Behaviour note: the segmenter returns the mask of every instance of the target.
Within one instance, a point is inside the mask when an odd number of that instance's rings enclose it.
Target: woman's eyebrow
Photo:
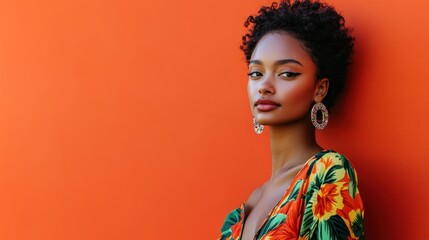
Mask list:
[[[282,60],[278,60],[274,62],[274,65],[280,65],[289,63],[293,63],[297,64],[301,66],[304,66],[300,62],[294,59],[280,59]],[[251,60],[250,59],[249,64],[256,64],[263,65],[262,62],[263,61],[257,60]]]
[[[293,63],[297,64],[301,66],[303,66],[302,63],[301,64],[298,60],[292,59],[281,59],[283,60],[279,60],[274,63],[274,65],[280,65],[289,63]]]

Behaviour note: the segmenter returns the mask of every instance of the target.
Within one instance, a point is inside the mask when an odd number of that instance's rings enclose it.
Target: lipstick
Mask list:
[[[270,100],[261,98],[262,99],[258,99],[255,104],[256,109],[260,111],[265,112],[271,111],[276,109],[281,105],[277,103]]]

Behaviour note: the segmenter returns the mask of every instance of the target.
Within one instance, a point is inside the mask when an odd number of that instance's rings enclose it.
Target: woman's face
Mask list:
[[[249,66],[248,93],[250,105],[253,115],[258,123],[271,126],[282,125],[302,120],[310,122],[308,114],[313,101],[320,102],[326,94],[328,85],[328,80],[324,79],[316,81],[316,74],[317,68],[313,61],[304,48],[301,42],[284,32],[275,32],[267,34],[259,41],[252,54]]]

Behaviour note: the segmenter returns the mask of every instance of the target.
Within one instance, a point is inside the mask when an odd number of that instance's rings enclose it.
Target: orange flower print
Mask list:
[[[262,238],[260,239],[263,240],[295,240],[298,238],[299,232],[299,209],[298,209],[296,204],[289,208],[288,207],[288,211],[286,219],[284,223],[277,228],[271,231]]]
[[[323,184],[320,189],[315,195],[315,199],[313,207],[313,212],[315,219],[322,220],[327,220],[332,216],[336,214],[337,209],[341,209],[344,207],[343,203],[343,199],[341,195],[341,189],[344,183],[338,183],[332,184]]]
[[[324,156],[318,161],[316,163],[313,168],[309,179],[312,183],[316,178],[323,179],[323,178],[329,171],[329,170],[338,165],[341,166],[342,164],[341,160],[328,155],[329,156]],[[345,175],[345,168],[335,169],[333,177],[337,180],[342,180]]]
[[[237,239],[238,236],[240,236],[242,228],[242,224],[243,225],[241,221],[231,227],[231,231],[232,231],[231,237],[233,237],[233,239]]]
[[[282,207],[278,206],[278,207],[275,212],[276,213],[282,213],[286,215],[288,214],[290,208],[294,203],[293,199],[292,201],[291,199],[287,204]]]
[[[333,161],[329,156],[325,158],[323,158],[319,161],[324,164],[324,169],[328,169],[332,164],[333,166]]]

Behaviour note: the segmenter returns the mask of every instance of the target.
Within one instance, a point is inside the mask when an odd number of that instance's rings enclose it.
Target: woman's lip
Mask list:
[[[260,99],[258,99],[255,103],[255,105],[260,105],[258,104],[267,105],[274,105],[278,106],[281,105],[273,101],[263,98]]]
[[[267,99],[258,99],[255,104],[256,109],[258,109],[260,111],[271,111],[279,107],[281,105],[277,103]]]
[[[274,110],[279,107],[278,105],[262,104],[258,104],[257,106],[256,104],[256,109],[260,111],[267,112],[265,111],[270,111]]]

